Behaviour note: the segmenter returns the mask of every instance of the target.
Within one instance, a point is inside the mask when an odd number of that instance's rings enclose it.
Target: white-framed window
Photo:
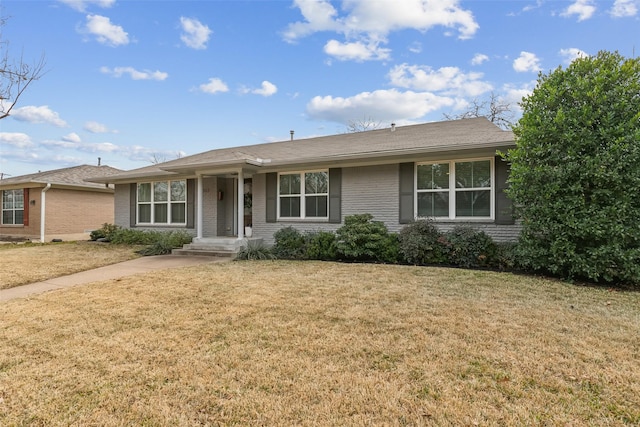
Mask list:
[[[494,162],[492,158],[482,159],[442,161],[426,163],[417,163],[416,168],[416,218],[472,219],[492,219],[493,215],[494,185],[493,187]]]
[[[181,225],[186,224],[186,180],[177,180],[175,181],[158,181],[154,182],[138,183],[137,188],[137,224],[172,224]]]
[[[278,196],[278,218],[303,218],[328,219],[328,199],[329,177],[328,170],[322,170],[320,171],[297,172],[279,173]]]
[[[22,225],[24,222],[24,189],[17,189],[15,190],[2,190],[2,225]]]

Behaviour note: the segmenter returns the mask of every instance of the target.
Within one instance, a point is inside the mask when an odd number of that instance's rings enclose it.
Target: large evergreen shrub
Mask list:
[[[640,58],[625,59],[617,53],[600,52],[597,56],[578,58],[565,69],[559,68],[546,75],[541,74],[533,93],[522,101],[523,116],[514,128],[517,148],[509,151],[507,157],[511,164],[510,188],[507,192],[514,202],[523,227],[519,245],[520,259],[526,268],[550,273],[566,278],[585,278],[594,281],[640,283]]]

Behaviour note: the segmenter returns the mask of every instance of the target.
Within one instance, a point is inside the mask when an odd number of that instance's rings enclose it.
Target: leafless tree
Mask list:
[[[445,120],[454,120],[467,118],[484,117],[503,129],[510,129],[516,119],[511,104],[505,101],[504,99],[492,92],[487,100],[474,99],[471,103],[467,111],[457,115],[443,114]]]
[[[350,133],[361,132],[371,130],[379,129],[382,125],[381,121],[376,121],[370,117],[364,117],[360,120],[349,120],[347,127],[347,132]]]
[[[18,101],[20,97],[29,86],[33,82],[41,78],[46,73],[45,68],[46,62],[44,54],[36,61],[32,63],[26,63],[21,54],[18,59],[10,57],[9,46],[9,42],[3,38],[2,30],[7,21],[6,17],[0,16],[0,120],[9,116],[11,111]]]

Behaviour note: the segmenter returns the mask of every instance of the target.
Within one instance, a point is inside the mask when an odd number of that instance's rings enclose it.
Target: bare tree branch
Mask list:
[[[349,120],[347,127],[347,132],[350,133],[360,132],[377,129],[381,127],[381,121],[376,121],[369,117],[368,118],[363,116],[363,120]]]
[[[9,116],[11,111],[17,103],[20,97],[30,85],[33,82],[39,79],[46,73],[45,69],[46,61],[44,54],[38,60],[31,64],[25,62],[22,55],[17,59],[12,59],[9,50],[9,41],[2,39],[2,30],[8,19],[4,17],[0,17],[0,120]]]
[[[493,123],[503,129],[509,129],[514,125],[515,116],[510,103],[506,102],[499,96],[492,92],[487,100],[480,101],[477,98],[471,101],[467,111],[457,115],[453,115],[445,113],[443,115],[446,120],[453,120],[469,118],[485,117]]]

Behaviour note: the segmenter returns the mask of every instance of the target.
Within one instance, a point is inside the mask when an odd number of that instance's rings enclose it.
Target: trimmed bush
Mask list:
[[[469,226],[456,226],[439,239],[447,254],[448,262],[452,265],[467,268],[491,266],[495,262],[497,250],[496,245],[491,238],[485,232],[476,230]]]
[[[112,237],[116,231],[117,231],[121,228],[119,226],[112,224],[104,223],[100,229],[94,230],[90,233],[90,238],[93,242],[99,239],[104,239],[107,241],[111,241]]]
[[[387,227],[381,221],[374,221],[372,214],[357,214],[345,217],[345,224],[337,230],[336,235],[337,240],[336,244],[338,255],[342,257],[346,260],[361,261],[372,261],[394,263],[398,261],[399,250],[398,239],[396,235],[389,233]]]
[[[311,232],[305,233],[304,238],[305,242],[304,249],[304,258],[306,259],[328,261],[336,259],[337,252],[336,241],[336,237],[334,233],[326,231],[317,231],[315,232]]]
[[[170,254],[173,249],[182,247],[183,245],[191,242],[193,237],[185,231],[179,230],[180,231],[160,232],[148,232],[155,240],[147,247],[137,252],[145,256]]]
[[[272,248],[272,252],[277,258],[284,259],[304,259],[304,253],[305,239],[301,232],[290,226],[279,229],[274,234],[275,245]]]
[[[439,264],[446,263],[447,259],[445,248],[439,240],[443,235],[431,221],[425,220],[419,220],[404,227],[400,232],[398,236],[400,253],[406,262],[415,265],[420,265]]]

